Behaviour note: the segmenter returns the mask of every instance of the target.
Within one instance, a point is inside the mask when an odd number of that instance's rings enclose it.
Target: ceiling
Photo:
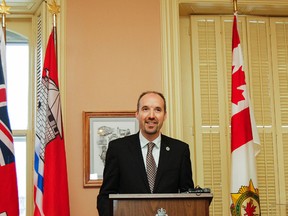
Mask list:
[[[31,14],[35,13],[35,12],[39,6],[44,0],[5,0],[6,4],[6,5],[11,7],[9,11],[11,15],[12,14]],[[50,0],[47,1],[50,2]]]
[[[237,10],[239,15],[251,15],[272,16],[283,16],[288,17],[288,0],[238,0],[237,6]],[[233,14],[233,0],[205,0],[199,1],[193,0],[184,0],[179,6],[179,12],[181,16],[196,14],[200,15],[203,14]]]
[[[238,14],[253,15],[276,16],[288,16],[288,0],[238,0]],[[229,14],[233,13],[233,0],[179,0],[180,4],[179,7],[179,11],[180,15],[201,14]],[[11,7],[9,12],[12,14],[33,14],[44,0],[6,0],[6,4]],[[51,4],[52,0],[45,0],[47,2]]]

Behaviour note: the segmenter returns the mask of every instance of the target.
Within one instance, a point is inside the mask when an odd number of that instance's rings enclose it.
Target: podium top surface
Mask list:
[[[213,194],[211,193],[171,193],[167,194],[163,193],[159,194],[155,193],[157,194],[109,194],[109,198],[112,199],[211,199],[213,198]]]

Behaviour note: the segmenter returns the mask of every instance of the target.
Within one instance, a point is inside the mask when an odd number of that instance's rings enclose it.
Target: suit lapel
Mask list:
[[[145,186],[146,186],[146,190],[150,191],[145,166],[142,154],[142,152],[139,137],[139,133],[138,133],[133,136],[131,136],[132,139],[130,143],[129,144],[129,148],[131,152],[131,154],[126,156],[130,157],[134,157],[134,160],[136,164],[137,173],[133,173],[133,175],[141,175],[141,180],[142,178]]]
[[[158,185],[160,182],[161,177],[163,173],[167,167],[167,165],[169,161],[170,145],[169,141],[164,137],[166,136],[161,135],[161,145],[160,150],[159,161],[157,171],[156,178],[154,186],[154,190],[157,190]]]

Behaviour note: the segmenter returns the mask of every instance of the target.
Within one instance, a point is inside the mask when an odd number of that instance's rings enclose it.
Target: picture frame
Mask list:
[[[83,167],[84,178],[83,187],[99,187],[102,185],[104,165],[105,161],[106,152],[108,148],[109,142],[114,139],[130,135],[135,133],[139,131],[138,121],[135,116],[135,112],[130,111],[120,112],[85,112],[84,110],[83,115],[83,160],[84,158]]]

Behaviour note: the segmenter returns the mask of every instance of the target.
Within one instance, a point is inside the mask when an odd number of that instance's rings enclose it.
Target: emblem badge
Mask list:
[[[161,208],[157,210],[157,214],[154,216],[169,216],[166,214],[166,210],[163,208]]]
[[[256,216],[260,215],[260,208],[259,193],[258,189],[254,187],[252,180],[250,180],[249,185],[250,186],[241,186],[241,187],[238,191],[238,193],[232,193],[231,195],[232,199],[232,203],[230,207],[231,213],[232,216],[240,215],[242,216],[247,215]]]

